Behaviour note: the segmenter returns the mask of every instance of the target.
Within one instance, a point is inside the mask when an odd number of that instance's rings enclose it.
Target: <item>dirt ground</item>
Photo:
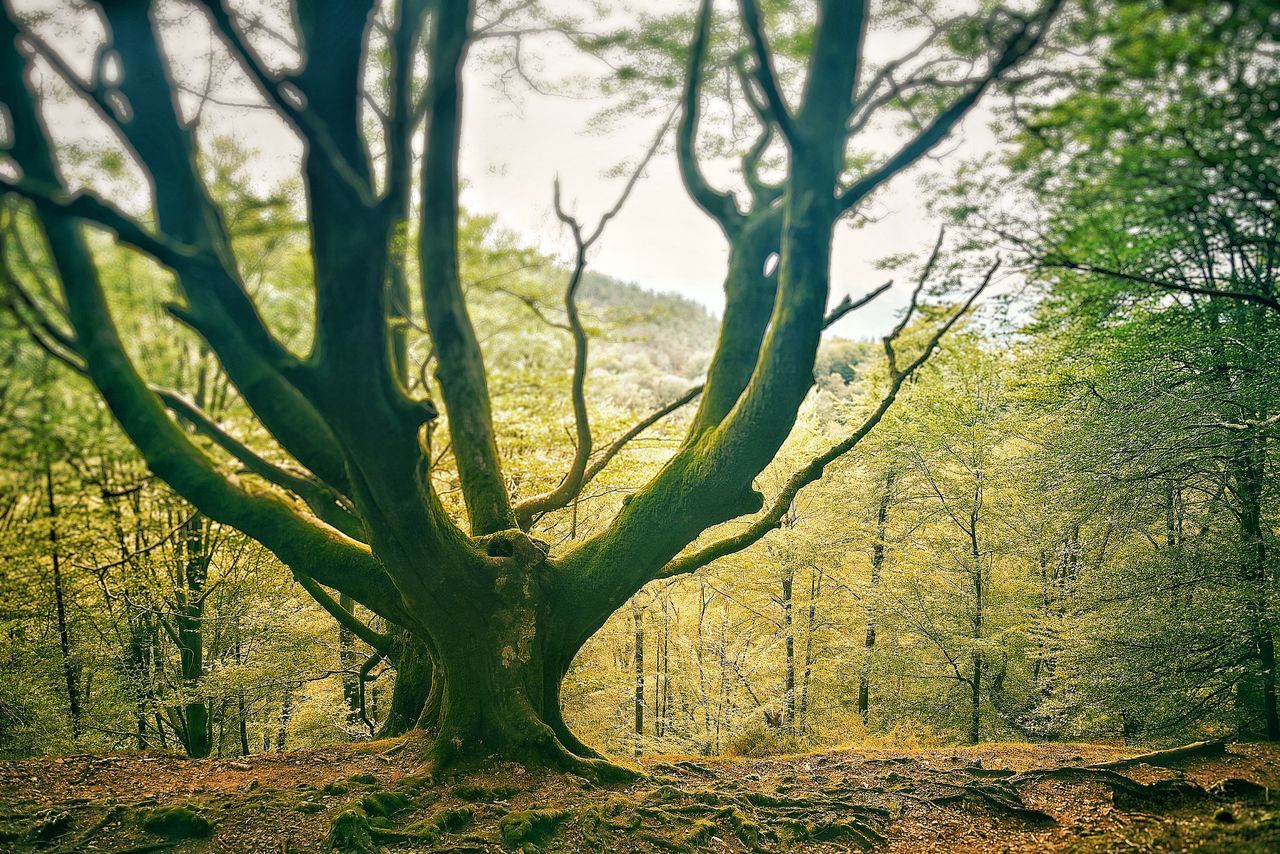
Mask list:
[[[853,749],[765,759],[647,758],[641,763],[646,775],[632,784],[604,787],[574,776],[533,774],[513,766],[434,781],[420,773],[413,742],[382,742],[358,747],[255,756],[241,760],[188,760],[156,755],[81,756],[0,762],[0,850],[56,852],[105,851],[259,852],[360,851],[853,851],[1280,851],[1279,747],[1250,744],[1210,745],[1189,756],[1155,756],[1144,762],[1127,762],[1138,750],[1087,744],[999,744],[909,752]]]

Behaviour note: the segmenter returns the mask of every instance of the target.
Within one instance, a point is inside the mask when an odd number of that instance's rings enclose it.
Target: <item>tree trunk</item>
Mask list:
[[[975,598],[972,625],[972,637],[976,644],[982,640],[985,614],[985,582],[982,553],[978,532],[983,490],[982,469],[976,472],[976,481],[973,506],[969,518],[969,535],[973,565],[972,578]],[[976,745],[980,740],[980,723],[984,662],[981,650],[976,647],[971,655],[972,675],[970,682],[971,696],[969,742]]]
[[[365,656],[356,649],[354,632],[340,623],[339,628],[339,660],[342,673],[342,684],[347,723],[352,726],[361,725],[361,681],[357,673]],[[354,599],[342,593],[338,598],[339,605],[345,612],[352,613],[354,609]]]
[[[869,719],[870,671],[871,657],[877,640],[876,605],[875,599],[880,585],[885,560],[888,512],[892,500],[895,471],[890,468],[886,473],[876,518],[877,525],[875,539],[872,546],[870,586],[867,598],[866,621],[866,630],[864,642],[864,659],[860,674],[857,707],[864,725]]]
[[[783,728],[789,732],[794,729],[796,716],[796,684],[795,645],[793,613],[793,601],[794,569],[789,565],[784,568],[781,580],[781,602],[783,614],[783,623],[785,654],[784,685],[784,707],[782,719]]]
[[[49,535],[55,603],[55,608],[64,679],[67,690],[73,738],[79,739],[82,713],[78,670],[72,659],[69,629],[66,614],[64,585],[61,570],[61,560],[57,522],[58,511],[54,486],[51,461],[46,457],[45,474],[49,523]]]
[[[1243,573],[1248,601],[1248,609],[1262,692],[1262,715],[1267,741],[1280,741],[1280,709],[1277,702],[1277,667],[1273,626],[1268,609],[1269,594],[1274,582],[1268,570],[1262,506],[1265,477],[1265,446],[1260,439],[1250,438],[1244,442],[1236,478],[1236,490],[1240,503],[1240,520],[1244,562]]]
[[[645,703],[644,643],[645,637],[643,619],[643,611],[633,603],[632,612],[634,631],[633,654],[633,713],[634,755],[640,755],[642,751],[642,741],[644,733]]]
[[[282,752],[286,748],[288,728],[293,712],[293,687],[286,685],[284,693],[276,736],[275,747],[276,752]]]
[[[804,653],[805,663],[801,681],[800,699],[797,712],[799,721],[802,726],[807,719],[814,658],[813,644],[816,621],[816,603],[821,591],[821,573],[814,567],[811,574],[809,600],[807,610]]]
[[[193,699],[191,695],[199,691],[204,672],[204,647],[203,626],[205,585],[210,558],[205,540],[204,518],[195,513],[184,525],[184,559],[177,612],[174,621],[176,625],[176,640],[178,644],[184,697],[182,742],[187,755],[192,758],[207,758],[212,750],[211,718],[208,703]]]
[[[400,736],[417,726],[430,729],[437,722],[424,714],[433,688],[434,663],[431,650],[425,642],[415,639],[411,633],[405,631],[400,634],[395,664],[395,680],[389,709],[377,734],[378,739]]]

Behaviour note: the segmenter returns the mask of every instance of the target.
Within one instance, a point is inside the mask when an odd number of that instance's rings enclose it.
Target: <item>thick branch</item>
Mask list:
[[[458,146],[461,122],[461,71],[468,44],[471,12],[468,0],[438,0],[430,40],[430,75],[427,94],[428,114],[426,151],[423,165],[420,246],[421,281],[428,323],[438,360],[436,375],[447,413],[452,444],[473,534],[479,535],[516,527],[493,429],[490,398],[481,349],[465,303],[458,267]]]
[[[37,206],[37,217],[66,298],[68,317],[90,378],[151,469],[197,508],[210,517],[240,529],[273,551],[286,565],[302,568],[392,619],[401,616],[399,594],[367,547],[332,529],[311,522],[295,513],[283,498],[274,493],[251,493],[224,478],[166,413],[158,398],[149,390],[126,353],[112,319],[92,256],[76,221],[59,211]],[[16,51],[0,52],[0,91],[4,91],[11,137],[10,154],[27,177],[46,186],[61,186],[48,135],[38,115],[24,77],[24,61]],[[12,43],[18,28],[7,12],[0,20],[0,43]]]
[[[877,407],[852,434],[815,457],[791,476],[765,512],[754,520],[744,531],[711,544],[672,561],[660,571],[658,577],[669,577],[690,573],[720,558],[743,550],[781,526],[782,520],[800,490],[821,478],[825,468],[858,445],[874,428],[889,410],[903,385],[931,356],[944,336],[968,311],[990,282],[999,267],[998,260],[989,270],[981,284],[932,336],[919,356],[901,371],[892,375],[889,388]],[[900,328],[885,340],[887,350]]]
[[[1040,43],[1061,6],[1064,0],[1048,0],[1040,12],[1025,19],[1014,34],[1006,43],[998,58],[994,61],[987,74],[934,118],[920,133],[883,164],[861,178],[841,193],[839,203],[842,210],[847,210],[860,202],[876,189],[895,175],[913,164],[945,138],[979,101],[988,88],[1035,49]]]
[[[690,50],[690,56],[677,131],[676,152],[682,181],[695,202],[728,233],[742,217],[731,194],[714,189],[706,179],[699,166],[696,148],[696,141],[701,102],[701,89],[708,44],[712,10],[711,0],[703,0],[699,9],[694,38]]]

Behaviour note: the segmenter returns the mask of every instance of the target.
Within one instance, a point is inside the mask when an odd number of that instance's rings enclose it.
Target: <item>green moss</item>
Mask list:
[[[429,818],[415,823],[407,828],[408,833],[424,841],[430,842],[438,840],[444,833],[456,832],[468,826],[474,820],[474,811],[468,807],[441,808]]]
[[[487,787],[478,785],[463,784],[453,787],[452,793],[461,800],[476,802],[482,801],[486,802],[507,799],[518,793],[520,789],[513,787]]]
[[[345,794],[350,791],[350,787],[346,781],[332,781],[325,785],[322,790],[324,794],[331,795],[340,795]]]
[[[351,775],[348,779],[353,783],[365,785],[374,785],[378,783],[378,778],[373,774],[366,772],[361,772]]]
[[[142,828],[149,833],[160,836],[173,841],[208,838],[213,832],[213,823],[186,804],[166,807],[160,807],[146,811],[142,814],[140,823]]]
[[[509,845],[517,846],[523,843],[539,841],[552,835],[561,822],[569,816],[566,810],[545,810],[523,810],[510,812],[499,820],[498,827],[503,841]]]
[[[704,818],[695,820],[683,837],[684,844],[691,846],[697,846],[710,840],[715,834],[718,828],[713,821]]]
[[[760,845],[762,834],[760,826],[740,810],[736,808],[730,808],[725,812],[735,833],[743,844],[751,848],[756,848]]]
[[[391,816],[406,809],[409,805],[409,799],[402,794],[395,792],[373,792],[364,796],[361,802],[361,806],[369,816]]]
[[[351,808],[343,811],[334,817],[326,844],[326,850],[346,854],[373,854],[376,850],[371,834],[367,815],[360,808]]]
[[[302,800],[295,805],[295,809],[299,812],[306,814],[313,814],[323,811],[326,807],[322,804],[314,801],[306,800]]]

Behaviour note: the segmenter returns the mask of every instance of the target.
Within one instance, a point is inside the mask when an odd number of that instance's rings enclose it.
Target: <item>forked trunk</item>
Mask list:
[[[475,765],[490,760],[515,761],[528,766],[576,772],[596,778],[624,779],[633,773],[608,763],[571,733],[563,719],[560,702],[560,686],[580,643],[565,643],[563,633],[548,628],[562,628],[546,600],[546,574],[551,571],[541,551],[530,551],[515,542],[512,556],[505,555],[490,584],[460,590],[445,625],[432,625],[430,644],[434,650],[432,688],[418,725],[432,736],[427,756],[438,769]],[[512,533],[520,541],[525,535]]]

